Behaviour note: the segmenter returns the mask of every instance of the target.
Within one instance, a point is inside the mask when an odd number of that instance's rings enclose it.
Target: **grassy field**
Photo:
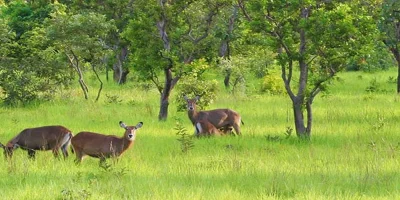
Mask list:
[[[38,152],[35,160],[28,160],[26,151],[18,149],[10,162],[0,158],[0,199],[8,199],[152,199],[369,199],[397,199],[400,195],[400,125],[400,97],[395,94],[395,83],[389,83],[391,78],[396,76],[396,70],[376,73],[347,72],[340,75],[340,80],[333,85],[329,94],[318,96],[313,104],[314,116],[313,136],[310,142],[299,141],[294,134],[287,138],[285,134],[293,125],[292,109],[287,96],[255,95],[243,95],[233,96],[221,92],[216,101],[208,109],[226,107],[236,110],[241,114],[245,124],[242,128],[243,137],[222,137],[193,139],[194,148],[183,154],[175,128],[178,121],[192,134],[193,130],[185,112],[176,112],[173,98],[170,105],[169,119],[163,123],[157,120],[159,96],[155,90],[143,91],[132,85],[120,87],[107,84],[100,102],[84,101],[80,90],[60,92],[58,100],[21,108],[0,108],[0,142],[5,143],[24,128],[54,124],[64,125],[75,133],[86,130],[109,134],[122,135],[123,131],[117,123],[122,120],[129,125],[134,125],[141,121],[145,124],[138,131],[134,147],[126,152],[116,163],[109,161],[110,168],[99,168],[98,159],[86,158],[81,165],[74,165],[74,154],[66,160],[56,160],[50,152]],[[112,104],[108,103],[105,94],[116,97],[122,102]],[[365,91],[368,86],[374,86],[378,92],[370,93]]]

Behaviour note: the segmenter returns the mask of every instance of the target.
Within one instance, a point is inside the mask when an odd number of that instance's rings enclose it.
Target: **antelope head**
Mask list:
[[[4,153],[3,151],[5,157],[7,158],[11,158],[13,154],[13,151],[19,147],[17,144],[13,144],[9,143],[6,145],[2,145],[4,144],[0,143],[0,147],[2,147],[4,151]]]
[[[143,123],[144,122],[140,122],[135,126],[127,126],[124,122],[120,121],[119,123],[121,127],[125,129],[126,130],[124,136],[127,140],[132,141],[134,141],[136,136],[136,130],[142,127]]]
[[[196,103],[200,98],[201,97],[197,96],[193,99],[189,99],[185,94],[184,99],[185,99],[187,103],[187,107],[188,111],[194,111],[196,107]]]

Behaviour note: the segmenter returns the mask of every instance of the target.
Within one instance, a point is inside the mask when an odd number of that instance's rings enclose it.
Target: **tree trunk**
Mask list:
[[[88,98],[88,88],[84,80],[82,71],[79,66],[79,61],[77,57],[72,50],[70,51],[71,55],[70,55],[67,53],[65,53],[68,58],[71,65],[76,71],[78,73],[79,79],[79,83],[84,94],[85,99],[87,100]]]
[[[169,95],[164,93],[164,91],[161,95],[160,104],[160,109],[158,118],[160,121],[164,121],[166,120],[168,116],[169,100]]]
[[[171,68],[167,68],[165,69],[164,70],[165,80],[165,84],[162,92],[160,98],[160,109],[158,119],[161,121],[163,121],[167,119],[168,115],[169,99],[171,92],[174,87],[176,83],[179,79],[179,77],[172,78],[172,73]]]
[[[236,5],[235,5],[231,16],[229,19],[229,23],[227,29],[227,33],[228,35],[222,40],[219,51],[219,56],[226,59],[230,60],[230,43],[231,39],[232,39],[230,35],[232,35],[234,30],[235,19],[237,18],[237,15],[239,7]],[[227,69],[226,72],[224,80],[224,85],[226,89],[229,89],[230,87],[231,69]]]
[[[229,89],[230,87],[231,70],[229,69],[227,69],[226,72],[224,80],[224,84],[226,89]]]
[[[397,80],[397,93],[400,94],[400,53],[398,48],[394,47],[393,48],[392,46],[391,51],[393,54],[397,62],[398,71]]]
[[[96,77],[100,84],[97,96],[95,100],[97,102],[99,100],[101,93],[101,92],[103,88],[103,83],[96,70],[94,65],[92,65],[92,69],[95,74]]]
[[[307,60],[302,56],[306,54],[306,49],[307,45],[306,34],[304,29],[299,29],[300,38],[299,55],[300,53],[299,62],[300,71],[299,84],[299,88],[296,97],[292,98],[294,114],[295,125],[296,131],[297,136],[302,139],[309,139],[311,134],[311,126],[309,128],[308,125],[312,124],[312,111],[311,107],[312,97],[310,101],[307,101],[306,90],[308,81],[308,66],[305,60]],[[301,18],[306,19],[308,18],[309,10],[308,8],[301,8]],[[303,114],[304,108],[306,106],[307,118],[308,116],[307,122],[307,126],[306,128],[304,116]],[[306,105],[303,105],[306,100]]]
[[[118,83],[119,85],[124,84],[125,84],[127,79],[127,75],[128,75],[130,71],[128,69],[124,69],[121,67],[115,68],[114,66],[113,74],[113,78],[114,82]]]
[[[397,84],[397,93],[400,94],[400,55],[397,56],[399,56],[399,60],[397,61],[398,69]]]
[[[129,75],[129,70],[123,68],[123,64],[125,61],[127,57],[128,53],[128,49],[125,45],[125,47],[122,47],[120,53],[118,54],[116,54],[116,61],[113,66],[113,79],[116,83],[121,84],[122,84],[126,83],[127,77],[128,73]]]
[[[299,138],[305,138],[307,135],[306,126],[305,128],[304,119],[303,110],[302,106],[302,102],[300,100],[297,100],[293,101],[293,102],[294,120],[296,133]]]

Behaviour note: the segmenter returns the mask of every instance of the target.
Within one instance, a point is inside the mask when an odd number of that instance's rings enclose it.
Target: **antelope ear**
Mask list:
[[[127,126],[126,125],[124,122],[120,121],[119,123],[122,128],[126,129]]]
[[[13,147],[13,149],[16,149],[20,147],[18,144],[14,144]]]
[[[196,96],[195,100],[196,99],[197,102],[200,98],[200,96]]]
[[[189,100],[187,96],[185,94],[183,98],[187,101]]]
[[[142,127],[143,126],[143,122],[139,122],[135,127],[137,128],[135,129],[138,129]]]
[[[1,142],[0,145],[1,149],[3,147],[5,147]]]

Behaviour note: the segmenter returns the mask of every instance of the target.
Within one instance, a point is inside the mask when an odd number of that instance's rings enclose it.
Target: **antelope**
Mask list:
[[[128,126],[124,124],[121,120],[119,123],[121,127],[125,129],[125,131],[122,137],[118,137],[113,135],[105,135],[97,133],[84,131],[85,132],[80,132],[73,137],[71,141],[73,150],[76,154],[76,163],[81,163],[83,157],[87,155],[91,157],[98,158],[100,159],[100,164],[104,163],[107,158],[113,157],[117,158],[133,145],[136,137],[136,130],[142,127],[143,122],[139,122],[136,126]]]
[[[197,111],[196,104],[200,97],[196,96],[194,99],[190,99],[186,96],[184,96],[185,101],[186,99],[187,104],[188,116],[194,126],[196,126],[197,122],[203,123],[205,122],[201,120],[205,120],[212,124],[215,128],[220,129],[225,133],[230,132],[230,127],[233,127],[237,135],[241,135],[240,128],[240,123],[244,124],[243,123],[240,116],[237,112],[230,109],[217,109],[205,111]]]
[[[73,136],[72,132],[68,129],[62,126],[56,125],[58,126],[46,126],[33,128],[29,128],[25,129],[12,139],[5,145],[0,143],[0,147],[3,147],[5,158],[11,158],[13,154],[13,151],[19,147],[24,150],[28,150],[28,157],[34,159],[35,157],[36,150],[52,150],[54,156],[58,157],[60,147],[62,152],[64,159],[68,157],[68,147]]]
[[[195,125],[195,130],[196,128],[195,135],[198,136],[203,136],[203,135],[207,136],[216,135],[220,135],[222,134],[220,130],[218,129],[212,124],[207,120],[205,119],[201,120],[198,120]]]

